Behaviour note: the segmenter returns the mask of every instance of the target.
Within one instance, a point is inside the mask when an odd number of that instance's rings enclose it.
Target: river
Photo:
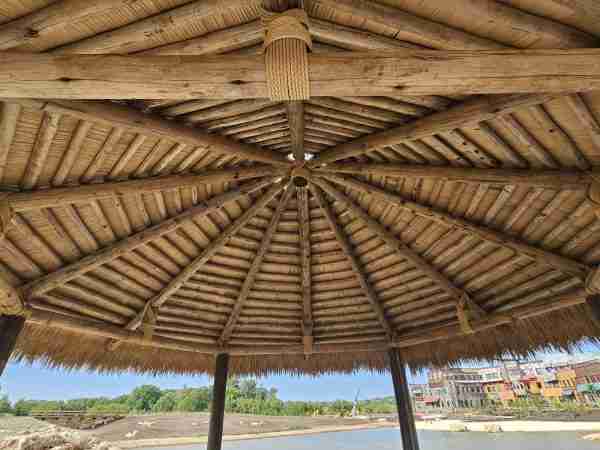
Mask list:
[[[582,441],[581,436],[589,433],[560,432],[544,433],[533,432],[529,433],[511,432],[492,434],[479,432],[457,433],[430,431],[418,431],[421,450],[581,450],[600,450],[600,441]],[[301,436],[274,438],[241,441],[223,442],[224,450],[366,450],[401,450],[399,431],[395,429],[379,429],[377,430],[350,431]],[[171,447],[152,447],[143,450],[205,450],[205,444]]]

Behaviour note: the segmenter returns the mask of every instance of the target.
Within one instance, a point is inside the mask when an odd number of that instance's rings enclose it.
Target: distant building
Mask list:
[[[449,368],[441,370],[432,370],[429,375],[429,385],[433,393],[437,394],[440,406],[446,408],[477,408],[482,407],[484,403],[485,395],[483,388],[482,377],[478,369],[456,368]]]
[[[412,385],[411,391],[416,407],[428,409],[437,408],[446,409],[469,408],[480,408],[487,405],[498,405],[509,406],[518,399],[528,400],[537,399],[549,402],[559,401],[576,401],[591,404],[600,403],[600,358],[588,360],[575,359],[551,362],[533,361],[528,362],[512,361],[500,361],[498,366],[482,368],[454,368],[432,369],[428,375],[428,383],[424,385]]]
[[[592,360],[574,365],[574,370],[576,377],[576,392],[579,400],[588,404],[600,402],[600,360]]]

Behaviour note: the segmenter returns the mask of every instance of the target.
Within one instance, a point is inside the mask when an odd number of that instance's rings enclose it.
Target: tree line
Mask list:
[[[208,386],[178,389],[162,389],[153,385],[142,385],[127,394],[112,398],[103,397],[85,398],[58,401],[50,400],[33,400],[21,399],[11,404],[6,396],[0,398],[0,414],[29,415],[33,412],[54,411],[84,411],[92,413],[109,412],[113,413],[134,414],[176,412],[209,412],[212,394],[212,388]],[[277,389],[273,388],[268,389],[261,386],[253,379],[245,379],[231,378],[228,382],[226,394],[226,412],[262,415],[297,416],[329,415],[346,416],[352,413],[354,403],[346,400],[338,400],[329,402],[307,401],[283,401],[279,399]],[[392,396],[378,399],[362,400],[357,403],[357,414],[395,413],[395,404]]]

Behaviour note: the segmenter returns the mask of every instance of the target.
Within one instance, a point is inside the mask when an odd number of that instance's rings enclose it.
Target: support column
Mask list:
[[[221,450],[222,442],[226,389],[228,373],[229,355],[224,353],[216,355],[216,365],[214,378],[212,402],[207,446],[207,450]]]
[[[406,374],[404,362],[398,349],[389,349],[388,354],[392,378],[393,382],[402,439],[402,446],[403,450],[419,450],[417,435]]]
[[[1,376],[13,351],[17,341],[17,339],[25,324],[25,318],[20,316],[16,316],[0,315],[0,376]]]

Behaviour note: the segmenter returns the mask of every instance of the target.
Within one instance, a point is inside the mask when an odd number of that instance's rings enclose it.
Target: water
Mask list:
[[[585,441],[580,438],[587,433],[564,432],[542,433],[529,433],[511,432],[492,434],[478,432],[456,433],[429,431],[418,431],[421,450],[580,450],[600,450],[600,441]],[[223,443],[224,450],[274,450],[278,449],[287,450],[401,450],[399,431],[395,429],[381,429],[377,430],[351,431],[312,435],[251,440]],[[175,447],[152,447],[144,450],[204,450],[206,445],[187,445]]]

